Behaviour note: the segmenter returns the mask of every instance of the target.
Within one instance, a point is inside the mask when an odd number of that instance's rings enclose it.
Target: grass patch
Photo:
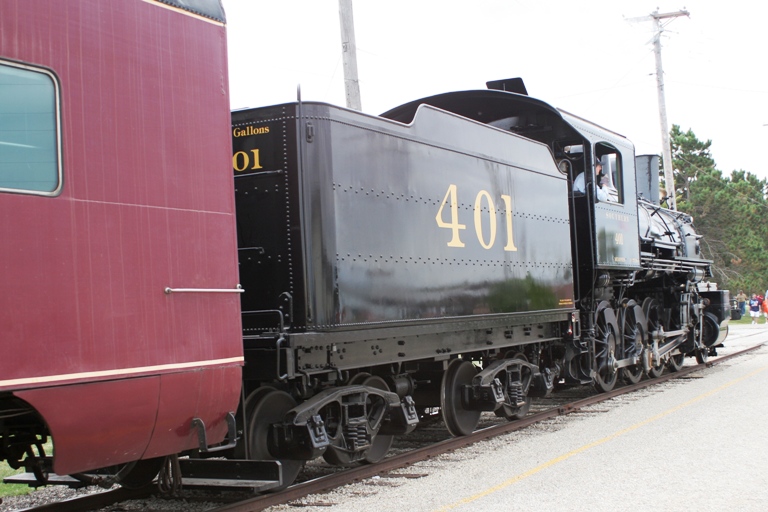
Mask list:
[[[7,484],[1,483],[5,477],[24,472],[23,469],[14,470],[4,462],[0,462],[0,497],[7,496],[12,496],[28,494],[32,491],[32,488],[23,484]]]
[[[13,496],[29,494],[34,491],[34,488],[24,484],[8,484],[2,483],[4,478],[10,476],[26,472],[23,467],[17,469],[13,469],[4,461],[0,461],[0,499],[4,496]],[[43,445],[43,450],[48,456],[52,456],[53,452],[53,445],[51,437],[47,437],[46,441]]]
[[[742,316],[740,320],[730,320],[728,325],[751,325],[752,320],[748,310],[746,315]],[[761,313],[761,317],[756,320],[759,325],[766,325],[766,320],[765,316]]]

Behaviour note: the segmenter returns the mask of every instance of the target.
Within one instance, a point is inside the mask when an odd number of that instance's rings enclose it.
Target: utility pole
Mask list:
[[[662,150],[663,164],[665,176],[665,188],[668,196],[667,203],[670,209],[676,210],[676,190],[672,165],[671,148],[666,110],[663,74],[661,56],[661,45],[660,41],[663,28],[661,24],[661,19],[674,18],[681,16],[689,16],[689,12],[684,10],[674,12],[661,14],[655,11],[651,14],[654,24],[654,52],[655,56],[659,111],[662,135]]]
[[[664,171],[665,188],[668,196],[667,203],[670,209],[676,210],[675,184],[672,164],[671,147],[666,110],[664,82],[661,55],[661,35],[664,30],[660,20],[685,16],[689,16],[689,12],[684,10],[667,13],[652,12],[648,17],[636,18],[628,21],[645,21],[649,18],[654,22],[654,33],[653,40],[656,70],[657,89],[662,139],[662,159]]]
[[[360,111],[362,110],[357,66],[356,49],[352,4],[352,0],[339,0],[339,10],[341,30],[343,63],[346,97],[346,103],[348,108]]]

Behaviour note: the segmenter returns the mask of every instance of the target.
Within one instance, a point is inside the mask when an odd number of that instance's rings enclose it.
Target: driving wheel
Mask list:
[[[623,345],[622,349],[623,353],[622,358],[636,357],[640,358],[642,351],[642,345],[645,338],[645,328],[642,324],[641,320],[637,318],[638,313],[636,313],[637,303],[633,300],[629,300],[624,307],[622,314],[622,329]],[[621,375],[623,380],[630,384],[635,384],[639,382],[643,376],[644,370],[642,363],[621,368]]]
[[[661,317],[658,303],[655,299],[647,298],[643,302],[642,308],[647,320],[648,331],[648,335],[652,335],[652,333],[662,328]],[[660,361],[653,361],[647,375],[651,378],[658,378],[664,373],[664,364]],[[649,339],[647,350],[650,350],[651,343]]]
[[[607,318],[608,312],[612,312],[609,306],[598,307],[596,314],[595,331],[595,387],[598,392],[609,392],[614,388],[618,378],[618,372],[615,366],[616,340],[616,335],[615,330]]]

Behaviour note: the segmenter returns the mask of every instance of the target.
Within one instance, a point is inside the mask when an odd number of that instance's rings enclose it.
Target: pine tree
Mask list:
[[[763,293],[768,285],[768,223],[766,217],[768,206],[764,192],[768,183],[743,170],[733,172],[730,177],[724,177],[716,167],[709,150],[712,141],[700,142],[690,129],[684,134],[676,124],[671,130],[673,161],[679,209],[693,216],[697,231],[702,235],[702,253],[705,258],[713,260],[714,279],[724,288],[748,290],[752,293]]]

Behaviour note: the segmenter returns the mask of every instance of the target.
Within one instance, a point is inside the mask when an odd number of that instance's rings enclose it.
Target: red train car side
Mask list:
[[[57,474],[69,474],[141,459],[150,459],[198,447],[198,429],[205,428],[209,443],[221,442],[227,432],[227,413],[237,410],[243,360],[229,132],[230,125],[224,12],[218,0],[71,0],[4,0],[0,5],[0,369],[0,458],[17,463],[43,435],[53,437],[55,452],[53,468]]]

